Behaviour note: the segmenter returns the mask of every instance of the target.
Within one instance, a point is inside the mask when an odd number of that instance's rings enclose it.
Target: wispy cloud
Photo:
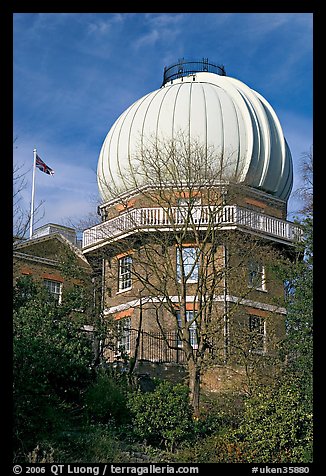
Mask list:
[[[99,18],[94,15],[91,20],[87,24],[87,32],[92,35],[101,35],[99,36],[105,35],[110,32],[115,25],[124,23],[127,19],[126,15],[118,13],[113,14],[107,14],[107,16],[102,16]]]
[[[160,14],[147,14],[145,17],[145,25],[144,25],[146,33],[140,34],[133,44],[133,48],[137,50],[146,47],[154,46],[159,41],[165,42],[165,44],[169,44],[174,41],[181,33],[181,28],[185,19],[185,14]]]

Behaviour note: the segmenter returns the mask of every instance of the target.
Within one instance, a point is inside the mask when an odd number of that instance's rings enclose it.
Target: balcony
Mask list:
[[[300,227],[291,222],[283,220],[236,205],[222,207],[194,206],[190,212],[187,207],[173,207],[166,209],[162,207],[131,209],[114,218],[87,229],[83,233],[83,251],[88,252],[104,245],[140,231],[146,232],[165,231],[176,231],[186,226],[190,230],[195,227],[203,230],[213,226],[222,230],[231,229],[238,229],[283,243],[292,244],[301,240],[302,232]]]

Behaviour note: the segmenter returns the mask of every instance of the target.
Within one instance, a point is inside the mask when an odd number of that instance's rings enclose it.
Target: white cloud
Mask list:
[[[109,33],[114,25],[123,23],[127,19],[126,15],[118,13],[112,14],[103,14],[96,16],[96,14],[92,15],[90,22],[87,18],[88,23],[87,26],[87,32],[90,34],[100,35],[101,36]]]
[[[150,32],[145,35],[141,36],[134,44],[134,48],[137,49],[144,47],[153,46],[160,38],[160,37],[163,33],[161,30],[161,35],[157,29],[152,29]]]
[[[137,50],[144,47],[151,47],[161,41],[168,45],[175,41],[176,38],[181,34],[182,30],[181,28],[186,16],[185,14],[166,14],[161,13],[157,14],[146,14],[144,17],[144,30],[148,30],[147,32],[137,38],[133,43],[133,48]]]

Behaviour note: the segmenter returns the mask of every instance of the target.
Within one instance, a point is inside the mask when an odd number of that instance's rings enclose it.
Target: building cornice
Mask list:
[[[273,205],[284,207],[286,204],[286,200],[281,199],[272,195],[269,193],[259,190],[247,185],[241,184],[231,184],[224,181],[215,184],[216,188],[240,187],[245,188],[246,192],[252,196],[256,198],[260,198],[268,202]],[[110,200],[103,203],[99,205],[99,209],[110,207],[130,199],[135,196],[139,195],[143,193],[157,190],[162,188],[163,184],[155,185],[148,184],[129,191],[122,192],[115,197]],[[176,188],[179,192],[180,188],[187,188],[187,184],[184,184],[184,187],[180,187],[180,185],[166,183],[165,188]],[[204,185],[203,183],[198,185],[201,189]],[[209,187],[213,187],[211,183],[209,183]],[[195,183],[192,188],[195,189],[196,187]]]
[[[216,302],[227,302],[231,303],[245,306],[249,306],[253,308],[270,312],[280,314],[286,315],[286,309],[283,307],[261,302],[243,298],[231,295],[216,295],[213,300]],[[168,301],[165,297],[150,297],[152,296],[139,299],[132,300],[122,304],[104,309],[104,315],[108,315],[123,311],[132,308],[139,307],[142,303],[142,305],[150,303],[160,303]],[[192,295],[186,295],[186,302],[198,302],[198,298]],[[168,296],[172,303],[178,303],[180,299],[178,296]]]

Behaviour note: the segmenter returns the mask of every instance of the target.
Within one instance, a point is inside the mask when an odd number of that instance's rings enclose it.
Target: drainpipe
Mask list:
[[[105,258],[102,258],[102,270],[101,289],[101,293],[100,308],[99,310],[101,318],[101,326],[102,324],[103,315],[105,304]],[[103,355],[102,356],[103,349],[103,341],[101,338],[99,341],[99,353],[102,359]]]
[[[229,335],[228,311],[228,304],[227,300],[228,290],[227,273],[228,257],[227,252],[228,254],[227,246],[224,242],[223,249],[223,255],[224,277],[224,327],[223,331],[224,343],[224,363],[227,363],[228,357]]]
[[[227,244],[228,243],[224,242],[223,247],[223,255],[224,277],[224,290],[223,294],[224,308],[223,328],[224,346],[224,363],[227,363],[228,358],[229,336],[228,308],[227,295],[228,297],[228,283],[227,279],[228,269],[227,270],[228,264],[228,249]],[[222,198],[223,210],[226,205],[227,201],[227,190],[222,186]]]
[[[101,286],[100,293],[100,299],[97,298],[97,279],[93,277],[93,303],[95,320],[97,321],[97,318],[100,318],[100,324],[102,324],[103,313],[105,301],[104,303],[105,276],[105,260],[106,259],[102,258]],[[103,340],[100,338],[94,338],[94,343],[95,361],[96,365],[100,365],[103,355],[102,356],[103,349]],[[96,326],[96,321],[93,325]]]
[[[101,311],[105,310],[104,309],[105,303],[105,291],[104,293],[105,287],[105,258],[102,258],[102,272],[101,289]]]

